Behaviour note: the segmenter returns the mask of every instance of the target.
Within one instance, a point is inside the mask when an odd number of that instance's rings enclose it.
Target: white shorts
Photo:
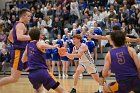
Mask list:
[[[108,40],[101,40],[101,45],[104,46],[108,43]]]
[[[90,74],[96,74],[97,72],[95,64],[92,62],[88,62],[90,61],[86,62],[83,62],[85,63],[81,62],[78,64],[82,66],[86,69],[85,70]]]

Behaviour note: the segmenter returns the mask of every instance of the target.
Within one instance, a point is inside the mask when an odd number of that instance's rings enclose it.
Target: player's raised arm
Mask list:
[[[96,35],[92,35],[90,34],[92,33],[88,32],[86,33],[87,37],[91,38],[104,40],[108,40],[107,36]]]
[[[40,41],[37,43],[37,47],[40,49],[53,49],[58,47],[58,44],[57,44],[53,46],[45,43],[46,42]]]
[[[126,41],[129,42],[140,42],[140,39],[136,38],[132,38],[126,37]]]

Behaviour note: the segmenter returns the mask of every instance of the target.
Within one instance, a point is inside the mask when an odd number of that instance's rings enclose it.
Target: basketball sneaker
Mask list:
[[[99,90],[96,92],[93,93],[102,93],[104,92],[100,92]]]
[[[62,78],[65,79],[65,74],[64,75],[63,73]]]
[[[58,74],[58,78],[61,78],[61,74]]]
[[[65,76],[66,76],[66,79],[69,77],[67,73]]]
[[[73,89],[69,92],[72,93],[76,93],[76,89],[75,88],[71,88]]]

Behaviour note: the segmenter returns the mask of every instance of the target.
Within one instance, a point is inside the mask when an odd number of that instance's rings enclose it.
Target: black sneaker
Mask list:
[[[104,92],[99,92],[99,90],[96,92],[93,93],[102,93]]]
[[[69,92],[72,93],[76,93],[76,89],[75,88],[71,88],[73,89]]]

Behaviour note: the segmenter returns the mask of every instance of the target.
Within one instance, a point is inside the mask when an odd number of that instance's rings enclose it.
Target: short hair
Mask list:
[[[77,34],[72,37],[75,38],[76,38],[81,40],[82,38],[83,37],[79,34]]]
[[[40,30],[37,28],[33,28],[29,31],[29,35],[31,39],[32,40],[39,40],[40,36]]]
[[[113,31],[120,31],[121,29],[118,25],[114,25],[112,28]]]
[[[114,45],[118,47],[120,47],[124,45],[125,45],[125,43],[126,37],[125,39],[126,35],[124,32],[120,31],[113,31],[115,32],[111,32],[110,36],[112,41],[113,41]]]
[[[25,14],[27,13],[25,12],[31,12],[29,9],[25,8],[24,8],[20,10],[19,13],[19,17],[20,17]]]

